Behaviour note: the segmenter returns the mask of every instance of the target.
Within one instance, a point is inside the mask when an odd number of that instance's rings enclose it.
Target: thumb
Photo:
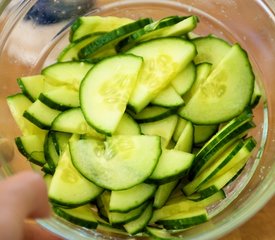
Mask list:
[[[4,212],[9,212],[9,216],[14,214],[14,218],[22,221],[26,218],[41,218],[49,216],[50,210],[47,194],[47,188],[41,176],[31,171],[23,172],[16,175],[8,178],[5,180],[0,182],[0,203],[1,215],[3,216]]]

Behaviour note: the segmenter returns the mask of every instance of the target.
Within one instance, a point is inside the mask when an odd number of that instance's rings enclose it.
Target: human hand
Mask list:
[[[50,207],[48,201],[46,186],[41,176],[36,173],[29,171],[23,172],[8,178],[5,180],[0,181],[0,239],[7,240],[33,240],[37,239],[42,240],[56,240],[61,239],[44,230],[30,220],[37,218],[47,218],[50,214]]]

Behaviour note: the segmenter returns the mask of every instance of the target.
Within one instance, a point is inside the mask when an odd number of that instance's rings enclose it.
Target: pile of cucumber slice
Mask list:
[[[261,93],[255,79],[248,56],[239,44],[233,44],[212,35],[198,36],[193,33],[198,23],[198,16],[171,16],[155,21],[150,18],[136,20],[114,17],[86,16],[78,18],[72,25],[68,44],[59,55],[56,62],[43,68],[37,75],[21,77],[18,81],[21,92],[8,97],[7,102],[13,116],[22,133],[15,141],[19,151],[35,166],[40,166],[49,189],[49,197],[56,215],[83,227],[123,234],[138,235],[142,234],[160,239],[173,238],[173,230],[184,230],[209,220],[208,207],[226,198],[223,188],[239,175],[245,167],[256,145],[256,141],[249,133],[254,126],[253,119],[253,109],[261,99]]]

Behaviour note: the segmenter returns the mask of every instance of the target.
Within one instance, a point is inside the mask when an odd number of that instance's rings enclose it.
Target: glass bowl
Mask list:
[[[19,91],[15,78],[39,73],[42,67],[55,61],[57,54],[67,43],[70,26],[77,16],[86,14],[91,15],[128,17],[135,19],[148,16],[157,19],[171,15],[199,15],[200,22],[194,33],[201,35],[213,34],[223,38],[232,43],[237,42],[247,51],[253,66],[256,78],[263,93],[263,97],[254,111],[256,127],[252,133],[258,143],[257,148],[242,174],[226,188],[227,198],[209,210],[213,218],[208,222],[197,226],[193,228],[177,234],[178,238],[202,240],[219,238],[239,226],[259,211],[274,194],[275,166],[275,147],[275,96],[273,92],[275,88],[275,65],[275,1],[245,0],[231,0],[225,1],[211,0],[207,1],[197,0],[151,0],[123,1],[101,0],[97,1],[81,0],[73,0],[9,1],[1,0],[0,5],[0,109],[1,114],[0,123],[0,147],[1,177],[5,178],[22,170],[31,168],[29,164],[18,152],[14,143],[14,138],[20,134],[6,103],[6,97]],[[73,225],[53,215],[49,220],[36,220],[41,226],[67,239],[122,239],[147,238],[119,235],[106,232],[98,232]]]

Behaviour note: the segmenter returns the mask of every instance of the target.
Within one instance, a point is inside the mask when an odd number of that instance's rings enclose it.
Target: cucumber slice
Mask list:
[[[142,68],[135,88],[129,100],[129,105],[135,112],[139,112],[147,106],[158,94],[160,92],[167,87],[173,78],[184,68],[191,62],[196,53],[194,45],[188,41],[180,38],[162,38],[145,42],[131,49],[127,52],[144,58],[144,63],[143,68]]]
[[[158,29],[154,31],[144,35],[138,38],[138,41],[146,41],[154,39],[157,39],[165,37],[180,37],[187,33],[191,31],[197,26],[198,18],[195,16],[192,16],[185,18],[179,22],[170,26],[163,28]]]
[[[158,228],[147,226],[145,229],[146,233],[147,233],[151,236],[152,236],[153,239],[160,240],[174,240],[178,239],[178,238],[170,234],[166,229],[162,228]]]
[[[53,109],[49,107],[43,103],[38,99],[27,109],[25,111],[23,114],[23,116],[38,127],[42,129],[50,129],[51,125],[54,120],[60,113],[60,111]]]
[[[197,208],[204,209],[221,200],[225,198],[225,195],[223,191],[220,191],[202,200],[200,199],[195,201],[191,200],[188,199],[184,196],[175,197],[175,198],[168,201],[162,208],[154,210],[153,215],[150,221],[150,223],[155,223],[162,219],[165,219],[172,216],[182,212],[186,212],[191,211]]]
[[[91,43],[86,46],[80,50],[79,54],[79,58],[82,59],[90,58],[94,55],[101,51],[106,49],[107,48],[112,47],[116,45],[123,39],[127,37],[132,33],[153,21],[149,18],[143,18],[145,19],[140,19],[136,21],[122,26],[104,34]]]
[[[166,182],[177,180],[182,177],[186,175],[188,171],[191,166],[194,159],[194,155],[192,154],[176,150],[163,150],[158,162],[154,170],[150,176],[148,180],[153,182],[160,183],[168,183]]]
[[[136,219],[123,225],[123,226],[129,234],[133,235],[138,233],[142,231],[146,226],[150,220],[150,219],[152,215],[153,209],[152,204],[149,204],[141,215]]]
[[[193,125],[192,123],[188,121],[186,124],[179,137],[174,148],[176,150],[183,151],[189,153],[192,151],[193,144],[193,140],[194,130]]]
[[[212,68],[212,64],[208,63],[203,63],[196,65],[195,74],[195,76],[196,76],[193,84],[189,90],[183,96],[183,98],[186,103],[189,102],[192,97],[196,92],[204,81],[206,80],[210,73]]]
[[[65,47],[59,55],[57,59],[58,62],[74,61],[78,60],[78,54],[80,50],[81,49],[86,46],[104,33],[105,32],[99,32],[97,33],[86,35],[83,37],[73,42],[72,42]]]
[[[202,144],[210,139],[218,130],[218,125],[194,125],[194,144],[197,146]]]
[[[44,85],[45,77],[42,75],[33,75],[35,76],[30,76],[18,78],[17,81],[18,84],[24,95],[25,95],[33,102],[38,99],[38,98],[40,94],[44,89]]]
[[[252,96],[250,106],[251,104],[251,108],[255,108],[258,104],[259,103],[261,98],[262,98],[262,92],[258,83],[257,82],[256,80],[255,82],[253,94]]]
[[[50,167],[49,166],[47,162],[46,165],[45,163],[41,169],[41,171],[50,176],[52,176],[54,173]]]
[[[135,45],[139,42],[143,41],[143,39],[150,40],[148,39],[153,39],[155,35],[157,35],[160,29],[168,27],[173,25],[181,21],[184,17],[176,16],[170,16],[153,22],[147,25],[139,30],[135,32],[118,44],[118,47],[122,49],[122,51],[125,51],[129,49]]]
[[[167,147],[171,139],[176,126],[178,117],[176,115],[172,115],[168,117],[161,120],[156,121],[147,123],[144,123],[140,124],[141,132],[146,135],[153,136],[160,136],[161,138],[161,144],[163,148]]]
[[[205,168],[215,159],[215,157],[235,141],[245,135],[248,129],[254,127],[254,123],[250,122],[252,119],[251,110],[246,111],[236,118],[232,120],[213,136],[200,150],[196,155],[192,166],[189,172],[189,179],[191,180]]]
[[[59,156],[54,144],[52,135],[53,135],[51,131],[50,130],[45,139],[44,146],[44,153],[45,159],[52,173],[54,173],[54,172],[59,160]]]
[[[180,95],[177,92],[173,87],[169,85],[168,87],[167,87],[158,94],[151,102],[152,105],[155,105],[169,108],[173,108],[178,107],[184,104],[184,102]]]
[[[177,123],[175,130],[173,134],[173,141],[177,142],[179,139],[188,121],[184,119],[179,117]]]
[[[68,133],[83,134],[99,139],[103,139],[106,137],[105,136],[99,133],[89,125],[86,121],[80,108],[75,108],[62,112],[56,117],[52,123],[51,128],[51,130]]]
[[[44,150],[43,146],[44,146],[45,137],[40,135],[27,135],[25,136],[17,137],[15,140],[16,145],[20,153],[24,156],[31,162],[37,165],[42,166],[46,163],[44,156]],[[43,154],[34,154],[32,153],[39,152]]]
[[[140,127],[139,126],[136,122],[129,114],[125,113],[124,113],[114,133],[114,135],[140,135],[141,133]]]
[[[93,66],[94,65],[89,63],[70,61],[72,62],[61,62],[55,63],[43,69],[41,73],[46,77],[46,81],[55,85],[67,85],[77,90],[78,90],[81,82],[84,77],[87,73]]]
[[[227,55],[231,48],[230,44],[224,40],[220,38],[218,38],[212,35],[208,35],[210,36],[203,37],[199,37],[192,40],[192,41],[196,46],[197,51],[198,53],[194,59],[195,64],[205,63],[206,62],[211,64],[213,69],[217,66],[222,59]]]
[[[59,154],[57,155],[61,155],[66,147],[70,138],[71,138],[72,134],[68,133],[61,132],[51,131],[51,134],[52,138],[56,151]]]
[[[197,124],[216,124],[230,120],[243,112],[246,107],[250,104],[250,102],[254,87],[254,75],[246,53],[238,44],[235,44],[228,53],[211,73],[208,77],[205,82],[200,85],[200,87],[192,97],[188,103],[180,109],[179,114],[183,117]]]
[[[94,199],[100,194],[102,193],[103,189],[97,186],[85,178],[76,170],[71,161],[70,153],[68,147],[62,155],[59,161],[54,174],[52,180],[49,190],[49,195],[50,201],[58,205],[70,207],[76,207],[88,203]]]
[[[85,205],[75,208],[69,209],[58,207],[53,207],[53,211],[59,216],[65,219],[74,224],[76,224],[83,227],[94,229],[97,227],[98,223],[95,215],[94,209],[93,211],[90,205]]]
[[[163,225],[166,229],[175,229],[173,230],[180,229],[185,229],[205,222],[209,219],[208,216],[207,212],[205,208],[197,208],[186,212],[179,213],[170,217],[163,219],[158,221],[158,223]]]
[[[158,161],[161,151],[160,142],[160,138],[156,136],[145,136],[141,135],[135,136],[129,136],[122,135],[109,138],[104,142],[100,142],[93,139],[86,139],[70,142],[70,150],[74,166],[87,178],[99,186],[112,190],[121,190],[129,188],[141,183],[150,176]]]
[[[211,195],[216,193],[230,182],[237,176],[238,176],[246,164],[247,161],[251,155],[251,153],[254,148],[256,144],[254,139],[250,137],[246,141],[245,145],[247,145],[242,149],[243,151],[243,156],[241,156],[237,159],[236,163],[232,161],[232,164],[228,164],[223,170],[222,172],[218,173],[216,177],[215,177],[211,180],[201,185],[197,191],[202,197],[206,197],[211,196]]]
[[[64,86],[50,91],[44,92],[42,92],[39,96],[39,100],[46,105],[51,108],[62,111],[66,110],[70,108],[79,107],[80,105],[79,100],[79,96],[78,91],[75,90]]]
[[[109,207],[109,211],[123,212],[127,212],[133,209],[138,207],[152,197],[156,190],[156,186],[151,184],[141,183],[131,188],[124,190],[116,191],[112,191],[111,193]]]
[[[109,135],[114,133],[125,111],[129,97],[135,86],[138,74],[142,64],[142,58],[131,55],[118,55],[103,60],[94,66],[92,70],[87,74],[80,87],[80,105],[86,120],[92,126],[99,132]]]
[[[17,125],[21,131],[23,135],[46,135],[47,131],[42,129],[38,127],[23,116],[23,113],[33,104],[24,94],[20,93],[7,97],[7,103],[9,107],[9,109]]]
[[[190,182],[183,187],[183,190],[184,194],[188,196],[195,192],[200,186],[201,185],[205,183],[214,177],[228,162],[233,161],[233,159],[237,156],[239,152],[242,148],[244,144],[243,140],[238,140],[240,141],[235,142],[221,153],[219,155],[215,160],[213,163],[209,164],[208,168],[206,168],[199,174]]]
[[[174,108],[167,108],[156,106],[149,106],[147,107],[137,114],[133,113],[130,112],[134,119],[139,123],[147,123],[156,121],[164,119],[170,116],[176,112],[176,109]]]
[[[155,193],[155,195],[153,205],[154,208],[160,208],[165,204],[169,197],[171,193],[174,189],[178,183],[178,180],[174,180],[176,181],[173,181],[159,185]]]
[[[108,32],[127,24],[128,24],[134,21],[133,20],[128,18],[123,18],[111,16],[106,17],[96,16],[84,16],[80,17],[75,21],[71,27],[70,38],[70,42],[74,42],[79,39],[80,39],[89,34],[92,34],[100,32]]]
[[[193,62],[191,62],[171,81],[171,84],[178,94],[182,96],[183,95],[188,91],[189,91],[193,84],[196,78],[196,68]]]
[[[138,218],[144,211],[144,210],[148,204],[147,202],[138,207],[125,213],[115,212],[109,212],[108,217],[109,215],[109,220],[111,224],[125,224],[134,220]]]
[[[225,173],[240,161],[245,158],[246,159],[251,153],[256,144],[254,140],[255,139],[250,138],[245,141],[241,140],[237,141],[236,143],[231,146],[222,153],[218,157],[213,164],[204,170],[189,183],[183,187],[183,190],[186,195],[189,195],[195,192],[202,185],[212,180],[214,177],[223,175],[223,173]]]

